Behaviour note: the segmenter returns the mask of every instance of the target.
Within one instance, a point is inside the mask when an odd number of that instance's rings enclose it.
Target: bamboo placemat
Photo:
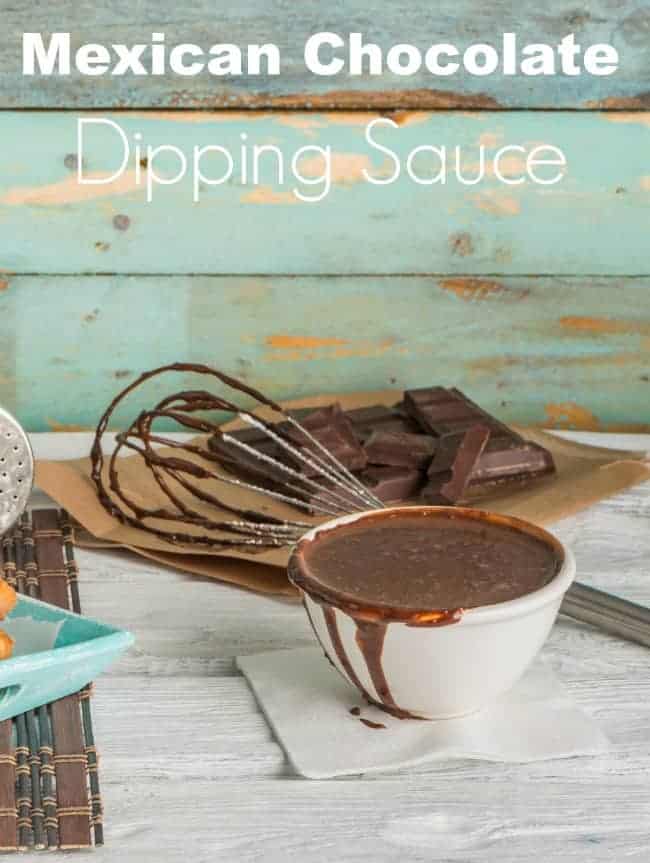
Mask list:
[[[98,773],[98,762],[93,733],[90,703],[91,686],[82,691],[0,723],[0,850],[79,849],[103,844],[102,806]],[[24,515],[19,526],[2,539],[3,576],[19,592],[80,613],[80,606],[72,526],[66,513],[52,510],[34,510],[31,515]]]

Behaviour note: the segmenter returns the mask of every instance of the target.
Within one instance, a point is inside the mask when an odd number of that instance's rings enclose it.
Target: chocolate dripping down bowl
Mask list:
[[[289,563],[289,578],[298,588],[313,629],[329,661],[369,701],[393,714],[405,718],[442,719],[472,714],[491,703],[516,683],[536,656],[547,637],[575,575],[575,563],[572,552],[547,531],[520,519],[469,509],[432,507],[396,507],[341,516],[309,531],[294,548]],[[542,542],[558,558],[555,573],[544,586],[510,600],[464,609],[430,609],[408,610],[374,603],[323,587],[308,567],[307,552],[320,539],[363,520],[395,517],[401,513],[460,518],[510,528]],[[360,564],[365,567],[373,567],[372,550]]]

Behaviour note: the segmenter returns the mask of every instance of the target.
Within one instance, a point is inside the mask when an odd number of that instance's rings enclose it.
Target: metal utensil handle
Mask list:
[[[32,487],[34,472],[34,460],[29,440],[24,430],[13,416],[0,406],[0,537],[13,526],[26,508]]]
[[[577,620],[591,624],[609,633],[640,644],[650,648],[650,609],[580,583],[574,583],[567,592],[563,601],[560,612]]]

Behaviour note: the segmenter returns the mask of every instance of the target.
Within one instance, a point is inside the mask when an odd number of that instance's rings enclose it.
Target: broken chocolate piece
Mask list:
[[[498,487],[508,484],[522,484],[553,473],[555,468],[551,453],[539,445],[525,440],[513,432],[511,436],[491,431],[490,437],[470,476],[466,497],[473,499],[487,494]],[[440,438],[436,453],[428,469],[428,475],[431,479],[438,474],[451,469],[460,440],[458,434],[448,434]]]
[[[300,421],[302,426],[336,459],[349,470],[355,471],[364,468],[367,463],[367,457],[356,436],[351,422],[344,414],[339,403],[317,409],[304,416]],[[308,437],[289,424],[283,423],[280,428],[307,457],[313,455],[322,459],[323,455]],[[317,476],[321,471],[316,467],[310,467],[298,459],[292,459],[299,470],[307,476]]]
[[[421,427],[438,438],[438,446],[428,469],[428,475],[431,481],[424,493],[425,497],[437,497],[436,489],[446,481],[439,475],[451,470],[466,433],[478,424],[486,427],[490,433],[488,441],[467,482],[463,498],[479,497],[502,485],[526,482],[553,472],[555,468],[551,454],[543,448],[528,442],[520,435],[489,414],[456,389],[445,389],[440,386],[406,391],[403,408],[420,423]]]
[[[302,416],[298,416],[298,411],[296,411],[296,418],[305,429],[312,433],[336,423],[337,419],[342,413],[341,406],[337,403],[329,405],[303,412]],[[288,435],[300,443],[304,440],[308,440],[296,429],[287,423],[282,423],[279,427],[287,430]]]
[[[311,433],[317,441],[335,458],[344,466],[351,470],[357,470],[364,467],[368,460],[355,438],[352,440],[337,427],[325,427]],[[317,476],[322,472],[316,458],[323,459],[323,454],[311,441],[298,448],[306,457],[312,457],[313,466],[304,463],[300,459],[296,459],[296,467],[306,476]]]
[[[401,466],[425,470],[430,463],[436,449],[436,442],[434,438],[428,435],[385,431],[374,431],[364,445],[369,464],[392,466]]]
[[[484,419],[484,424],[486,424],[491,428],[492,436],[496,436],[497,428],[502,435],[508,438],[523,441],[524,438],[508,426],[486,411],[466,396],[466,395],[456,388],[451,388],[450,392],[454,394],[457,398],[462,399],[466,404],[479,413]]]
[[[520,436],[481,408],[456,389],[445,389],[441,387],[432,387],[405,391],[404,410],[419,423],[421,429],[437,437],[455,433],[460,436],[474,425],[479,423],[488,427],[494,437],[503,436],[509,439],[523,440]]]
[[[316,408],[292,409],[291,414],[341,463],[356,473],[374,494],[385,503],[397,503],[412,499],[427,484],[422,496],[431,502],[446,503],[460,493],[454,502],[468,502],[509,485],[520,485],[555,472],[552,456],[546,449],[525,439],[478,406],[456,388],[430,387],[406,391],[403,400],[392,407],[373,405],[343,412],[338,403]],[[260,485],[278,490],[288,477],[278,469],[225,442],[216,434],[210,441],[210,447],[226,468]],[[255,428],[245,428],[230,434],[252,447],[301,473],[327,490],[330,485],[314,466],[310,468],[281,448],[262,431]],[[452,470],[466,435],[479,425],[489,429],[488,439],[461,492],[452,482]],[[274,429],[304,453],[322,457],[317,447],[288,422],[281,422]],[[323,504],[314,488],[308,495],[314,506]]]
[[[432,460],[429,465],[427,474],[430,478],[437,474],[447,472],[451,470],[464,434],[448,433],[440,437]]]
[[[425,481],[424,473],[412,468],[391,466],[369,466],[360,475],[362,480],[378,499],[385,503],[397,503],[411,499],[416,496]]]
[[[218,456],[223,467],[264,487],[269,487],[269,483],[281,483],[287,481],[287,476],[282,470],[226,441],[218,433],[208,439],[208,446],[212,453]],[[258,451],[282,463],[286,462],[284,451],[272,440],[256,429],[249,428],[229,432],[230,435]],[[247,433],[254,432],[259,438]]]
[[[450,398],[450,390],[441,386],[432,386],[405,390],[403,400],[401,404],[409,414],[415,409],[434,404],[448,402]]]
[[[345,412],[346,418],[350,421],[359,440],[363,443],[376,431],[415,433],[420,431],[416,422],[398,410],[381,405],[375,405],[367,407],[352,409]]]
[[[469,484],[471,475],[477,464],[490,436],[490,429],[484,425],[476,425],[466,432],[458,449],[451,468],[451,477],[446,473],[440,474],[429,482],[422,491],[422,497],[431,503],[447,505],[453,505],[461,500]]]
[[[532,442],[523,442],[492,450],[488,447],[484,450],[475,467],[470,479],[470,484],[488,483],[495,480],[517,476],[530,476],[552,472],[554,468],[552,457],[550,453],[542,447]]]
[[[438,437],[454,431],[464,431],[484,418],[481,411],[467,401],[459,394],[441,387],[431,387],[405,391],[404,398],[404,408],[409,415],[418,422],[423,431]]]

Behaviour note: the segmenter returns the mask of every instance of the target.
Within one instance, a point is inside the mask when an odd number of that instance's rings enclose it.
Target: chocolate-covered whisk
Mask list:
[[[313,524],[290,519],[282,520],[259,509],[243,508],[230,503],[213,489],[230,486],[285,503],[310,515],[333,516],[357,510],[380,508],[384,505],[337,457],[291,414],[260,392],[230,376],[202,364],[175,363],[144,373],[113,400],[100,420],[91,452],[92,474],[100,501],[107,511],[123,523],[142,529],[171,543],[215,547],[278,547],[293,544]],[[254,400],[258,407],[265,407],[280,423],[270,423],[231,399],[203,390],[182,390],[163,399],[153,409],[142,411],[126,430],[116,435],[116,448],[107,459],[102,452],[102,438],[117,406],[134,390],[152,378],[168,372],[194,373],[212,378],[230,390]],[[153,431],[157,420],[169,420],[182,429],[211,435],[243,452],[257,464],[273,471],[274,481],[268,485],[223,472],[220,458],[201,437],[185,443]],[[168,503],[161,507],[145,507],[126,491],[120,478],[119,456],[126,449],[141,457]],[[217,411],[228,411],[268,439],[287,459],[275,457],[221,430],[218,424],[204,415]],[[196,502],[209,505],[210,516],[196,508]],[[164,524],[174,522],[176,526],[168,529]],[[158,449],[161,445],[170,448],[171,452]],[[210,482],[209,489],[199,481]]]
[[[312,524],[301,521],[277,518],[259,509],[237,507],[195,481],[203,480],[248,491],[273,499],[313,515],[334,516],[353,511],[384,508],[384,503],[359,481],[342,462],[297,419],[259,391],[204,364],[176,363],[144,373],[113,400],[98,424],[91,453],[92,473],[100,501],[108,512],[123,523],[148,532],[171,543],[218,548],[282,547],[295,543]],[[247,396],[282,421],[274,425],[238,404],[204,390],[181,391],[163,399],[152,409],[141,412],[126,430],[117,435],[115,451],[106,460],[102,450],[102,437],[115,410],[122,400],[147,380],[167,372],[194,373],[212,378],[231,390]],[[576,583],[567,592],[562,608],[564,614],[596,625],[616,635],[650,646],[650,610]],[[8,529],[22,512],[30,490],[33,464],[29,442],[17,422],[0,408],[0,534]],[[247,456],[251,463],[265,468],[259,474],[273,480],[262,485],[222,471],[223,456],[200,438],[184,443],[152,431],[159,418],[175,422],[181,429],[201,432]],[[168,503],[164,507],[146,508],[124,489],[120,477],[118,454],[127,449],[141,456]],[[274,446],[272,450],[222,431],[216,422],[199,415],[211,411],[232,412]],[[210,505],[210,516],[194,508],[192,500]],[[155,448],[161,445],[171,448],[167,453]],[[167,529],[164,524],[173,522],[175,527]],[[181,497],[179,487],[190,495]]]
[[[26,507],[33,483],[34,465],[32,450],[28,437],[16,419],[7,411],[0,407],[0,536],[8,532],[20,517]]]

